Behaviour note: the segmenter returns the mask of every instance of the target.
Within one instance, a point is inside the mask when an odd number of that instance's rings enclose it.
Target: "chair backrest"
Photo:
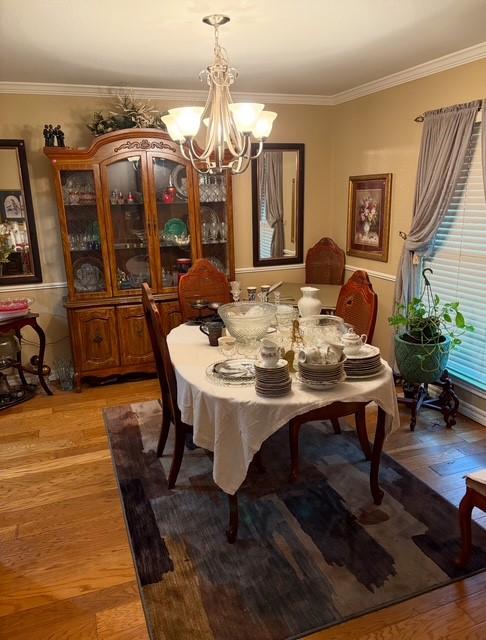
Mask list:
[[[378,295],[374,292],[370,281],[367,272],[358,269],[341,288],[336,307],[336,315],[340,316],[348,323],[353,325],[356,333],[361,334],[365,333],[368,337],[367,342],[371,343],[376,322],[378,299]]]
[[[196,309],[192,308],[191,304],[197,299],[204,299],[210,302],[229,303],[231,300],[228,281],[224,273],[220,272],[208,259],[197,259],[189,271],[181,277],[179,281],[178,292],[180,310],[183,322],[196,318],[200,315]],[[205,309],[201,315],[208,315],[214,313]]]
[[[161,317],[151,291],[147,283],[142,283],[142,301],[144,313],[156,364],[157,371],[162,397],[162,402],[168,405],[172,419],[176,427],[181,423],[181,415],[177,403],[177,384],[174,370],[170,356],[168,345],[163,330]]]
[[[306,256],[305,270],[305,274],[306,283],[319,284],[343,284],[344,280],[345,264],[345,253],[331,238],[323,237],[314,246],[309,249]]]

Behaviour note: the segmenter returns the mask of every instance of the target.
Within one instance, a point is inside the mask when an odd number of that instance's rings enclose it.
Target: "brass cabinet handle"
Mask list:
[[[101,343],[103,341],[103,337],[98,334],[94,337],[93,341],[97,344]]]

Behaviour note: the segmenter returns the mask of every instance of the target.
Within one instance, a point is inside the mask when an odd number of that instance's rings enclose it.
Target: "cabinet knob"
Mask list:
[[[136,332],[138,336],[142,336],[144,332],[143,327],[138,327],[136,331]]]
[[[94,337],[93,341],[97,344],[101,343],[103,341],[103,337],[98,334]]]

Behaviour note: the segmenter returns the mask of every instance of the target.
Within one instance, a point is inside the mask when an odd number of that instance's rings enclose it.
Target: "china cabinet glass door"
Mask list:
[[[108,228],[111,239],[110,243],[114,258],[113,286],[115,295],[139,293],[141,284],[146,281],[151,286],[150,250],[150,236],[146,206],[146,199],[144,187],[143,161],[141,155],[135,155],[123,158],[106,166],[107,194]]]
[[[200,227],[202,250],[202,256],[210,261],[229,278],[231,269],[230,260],[230,248],[229,244],[231,232],[229,228],[229,219],[227,207],[227,200],[232,196],[228,192],[229,188],[226,174],[211,176],[199,175]]]
[[[73,278],[74,294],[105,294],[109,290],[109,286],[102,249],[102,240],[96,194],[94,173],[90,170],[64,170],[60,171],[63,203],[66,216],[67,236],[71,259],[66,262],[71,265]]]
[[[151,159],[152,167],[153,188],[155,196],[157,231],[156,242],[160,259],[160,289],[165,290],[177,287],[179,276],[190,268],[192,263],[194,242],[190,212],[189,197],[191,190],[190,178],[187,173],[185,165],[163,157],[153,155]]]

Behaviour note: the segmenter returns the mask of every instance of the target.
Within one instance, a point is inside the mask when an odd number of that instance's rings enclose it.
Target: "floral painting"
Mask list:
[[[356,176],[350,177],[349,184],[347,254],[386,262],[388,258],[388,248],[392,174],[378,174],[380,175]]]

